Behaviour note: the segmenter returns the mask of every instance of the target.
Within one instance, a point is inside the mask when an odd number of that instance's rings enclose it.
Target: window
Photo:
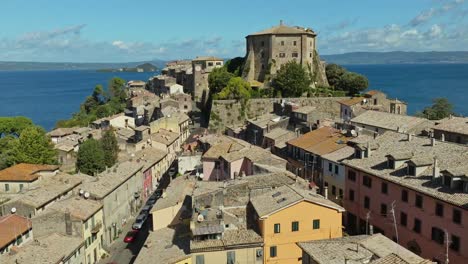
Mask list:
[[[286,57],[285,53],[279,53],[279,57],[281,58],[285,58]]]
[[[293,41],[293,45],[296,46],[297,45],[297,41]]]
[[[219,66],[221,65],[221,62],[216,62],[216,65]]]
[[[417,233],[420,233],[421,231],[421,220],[420,220],[416,218],[414,220],[414,224],[413,231]]]
[[[197,255],[196,258],[196,264],[203,264],[205,263],[204,259],[204,255]]]
[[[313,227],[314,231],[316,229],[320,229],[320,219],[314,219],[313,222]]]
[[[363,179],[363,185],[369,188],[373,187],[372,186],[372,179],[368,176],[364,176]]]
[[[407,226],[407,214],[403,212],[401,212],[400,215],[400,224],[403,226]]]
[[[208,62],[208,66],[213,66],[213,62]]]
[[[277,247],[275,246],[271,246],[270,249],[270,257],[276,257],[277,255]]]
[[[443,217],[444,210],[443,206],[444,205],[440,203],[436,203],[436,205],[435,212],[437,216]]]
[[[184,105],[184,109],[188,109],[188,106],[186,105]]]
[[[278,223],[276,224],[274,224],[274,233],[280,233],[280,224]]]
[[[404,202],[408,202],[408,191],[406,190],[402,190],[401,200]]]
[[[382,203],[380,208],[380,212],[382,216],[386,216],[387,214],[387,205]]]
[[[228,251],[227,254],[227,264],[234,264],[236,263],[235,256],[235,251]]]
[[[309,53],[309,57],[312,58],[313,54],[311,53]]]
[[[331,173],[332,171],[332,163],[329,163],[328,165],[328,169]]]
[[[343,191],[340,187],[339,192],[339,197],[342,198],[343,196]]]
[[[336,197],[336,188],[333,184],[332,189],[332,195],[335,195]]]
[[[19,236],[16,241],[18,246],[19,245],[21,244],[23,240],[22,236]]]
[[[256,259],[259,260],[264,259],[262,258],[263,256],[263,249],[257,249],[256,252]]]
[[[297,52],[293,52],[292,55],[293,58],[297,58],[298,57],[298,53]]]
[[[300,231],[299,230],[299,222],[297,221],[293,221],[292,224],[292,232]]]
[[[461,224],[461,211],[457,209],[453,209],[453,216],[452,218],[454,223]]]
[[[5,184],[5,192],[8,192],[10,190],[9,185],[10,184]]]
[[[369,209],[370,207],[370,198],[367,196],[365,196],[364,199],[364,208]]]
[[[338,174],[339,170],[339,169],[338,165],[335,165],[335,174]]]
[[[451,241],[450,248],[453,250],[458,252],[460,248],[460,238],[457,236],[452,234],[451,237]]]
[[[349,199],[350,201],[354,201],[354,190],[349,190]]]
[[[24,186],[23,184],[19,184],[19,188],[21,192],[22,191]]]
[[[408,166],[408,174],[412,176],[416,176],[416,170],[415,166],[409,165]]]
[[[88,228],[88,221],[86,221],[85,224],[85,230],[89,229]]]
[[[263,47],[265,43],[264,41],[261,41],[261,46]]]
[[[284,46],[284,41],[281,41],[280,44],[282,46]]]
[[[421,208],[423,207],[423,197],[420,195],[416,195],[415,201],[415,205],[416,207]]]
[[[261,52],[261,58],[264,58],[264,52]]]
[[[356,181],[356,173],[354,171],[348,170],[348,179],[354,182]]]
[[[440,244],[443,244],[444,242],[444,231],[436,227],[432,227],[431,239],[436,242]]]
[[[264,64],[262,64],[261,67],[263,70],[265,68]]]
[[[388,184],[384,182],[383,182],[381,186],[381,192],[384,194],[388,194]]]

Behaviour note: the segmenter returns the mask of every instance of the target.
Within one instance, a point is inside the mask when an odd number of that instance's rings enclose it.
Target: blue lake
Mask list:
[[[53,128],[57,120],[69,118],[73,112],[78,112],[80,103],[91,93],[97,84],[102,84],[105,88],[112,77],[117,76],[127,80],[146,80],[155,73],[105,73],[93,71],[0,71],[0,116],[15,116],[20,115],[29,117],[36,123],[49,130]],[[435,64],[433,65],[345,65],[347,69],[366,75],[370,82],[370,89],[378,89],[387,93],[389,97],[396,98],[407,102],[409,106],[409,113],[412,114],[431,104],[431,100],[436,97],[447,97],[455,106],[455,112],[464,115],[468,115],[468,64]]]

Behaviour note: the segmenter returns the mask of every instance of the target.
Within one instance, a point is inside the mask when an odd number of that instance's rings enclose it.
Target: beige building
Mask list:
[[[316,51],[316,34],[311,28],[295,27],[286,26],[280,21],[280,25],[246,36],[247,46],[247,53],[243,76],[250,82],[255,81],[264,82],[269,81],[270,76],[275,74],[283,65],[291,61],[297,62],[317,76],[324,75],[324,68]],[[318,84],[322,86],[328,86],[327,78],[317,78]]]
[[[194,99],[196,103],[200,103],[204,104],[208,98],[209,89],[208,80],[209,73],[216,68],[223,67],[224,63],[223,59],[215,57],[197,57],[192,61],[193,73],[193,88],[191,92]]]
[[[464,117],[458,117],[450,116],[449,118],[441,119],[443,120],[436,121],[436,125],[432,127],[434,133],[434,137],[439,140],[444,141],[452,142],[462,144],[468,144],[468,118]]]
[[[7,168],[0,171],[0,193],[16,193],[33,187],[40,183],[42,179],[51,176],[56,175],[58,171],[58,166],[54,165],[44,165],[34,164],[20,163]]]

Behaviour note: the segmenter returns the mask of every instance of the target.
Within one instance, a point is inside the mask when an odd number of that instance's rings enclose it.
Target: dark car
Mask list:
[[[159,199],[162,195],[162,190],[156,190],[152,196],[153,197],[157,199]]]
[[[147,214],[147,216],[152,208],[152,205],[146,204],[148,205],[145,205],[142,209],[140,213],[143,214]]]
[[[169,176],[172,177],[176,174],[176,168],[175,167],[171,167],[168,172]]]
[[[140,214],[136,219],[133,225],[132,224],[132,229],[135,230],[140,230],[143,226],[143,225],[145,222],[148,216],[147,214]]]
[[[128,232],[125,237],[124,240],[125,243],[130,243],[134,242],[138,233],[138,231],[136,230],[132,230]]]
[[[146,205],[153,206],[156,202],[157,200],[158,199],[152,196],[147,200]]]

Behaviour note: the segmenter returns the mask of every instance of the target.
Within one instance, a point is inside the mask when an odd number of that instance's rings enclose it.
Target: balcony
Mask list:
[[[91,233],[93,234],[97,234],[100,230],[102,227],[102,222],[98,222],[93,228],[92,226]]]

